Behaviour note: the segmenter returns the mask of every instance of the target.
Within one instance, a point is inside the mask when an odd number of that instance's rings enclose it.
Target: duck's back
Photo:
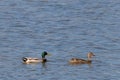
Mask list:
[[[23,57],[22,59],[24,63],[35,63],[42,62],[46,62],[48,60],[44,59],[41,59],[28,57]]]
[[[91,60],[86,60],[77,58],[73,58],[68,62],[73,63],[79,63],[83,64],[87,63],[91,63]]]

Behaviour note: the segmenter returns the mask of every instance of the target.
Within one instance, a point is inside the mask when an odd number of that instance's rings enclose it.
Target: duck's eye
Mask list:
[[[74,60],[74,58],[70,59],[73,60]]]

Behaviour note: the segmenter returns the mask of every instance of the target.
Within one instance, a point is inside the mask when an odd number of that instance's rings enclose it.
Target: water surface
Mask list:
[[[61,0],[16,0],[12,1],[8,0],[1,0],[0,3],[0,80],[22,80],[26,79],[29,80],[120,80],[120,65],[119,61],[120,55],[119,56],[120,50],[120,26],[119,28],[120,22],[120,5],[119,7],[120,1],[118,0]],[[48,62],[45,64],[37,63],[39,64],[23,64],[21,58],[25,56],[36,57],[41,57],[42,51],[47,51],[53,55],[51,56],[47,56]],[[94,57],[91,65],[83,64],[85,65],[72,65],[68,64],[68,60],[74,57],[82,58],[86,59],[86,54],[90,51],[94,52],[96,56]]]

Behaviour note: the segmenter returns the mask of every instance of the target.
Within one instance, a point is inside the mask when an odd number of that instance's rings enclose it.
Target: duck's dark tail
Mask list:
[[[28,58],[24,57],[21,59],[25,62],[28,60],[26,59]]]

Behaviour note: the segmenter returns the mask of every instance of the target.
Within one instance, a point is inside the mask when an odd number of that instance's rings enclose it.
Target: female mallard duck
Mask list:
[[[43,63],[47,61],[48,60],[44,57],[49,54],[45,51],[41,53],[43,54],[41,56],[43,57],[41,59],[37,58],[25,57],[22,58],[23,62],[26,63],[36,63],[40,62]]]
[[[92,62],[91,58],[94,56],[96,56],[91,52],[90,51],[87,55],[88,59],[87,60],[75,58],[72,58],[69,62],[74,64],[74,63],[78,64],[76,63],[83,64],[88,64]]]

